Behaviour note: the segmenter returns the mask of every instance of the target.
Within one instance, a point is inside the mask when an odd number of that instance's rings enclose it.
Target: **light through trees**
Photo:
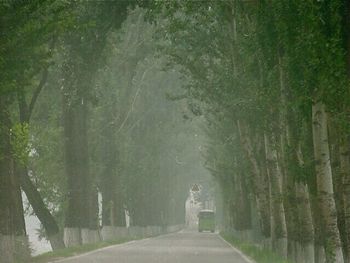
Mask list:
[[[173,0],[83,1],[1,1],[0,9],[0,263],[27,262],[30,254],[25,224],[26,208],[21,197],[24,192],[33,211],[41,223],[40,235],[49,240],[53,250],[120,238],[133,238],[158,235],[187,227],[195,229],[200,209],[216,210],[217,228],[225,234],[256,245],[292,262],[315,263],[344,263],[350,260],[350,242],[349,75],[350,9],[347,1],[263,1],[215,0],[191,1]]]

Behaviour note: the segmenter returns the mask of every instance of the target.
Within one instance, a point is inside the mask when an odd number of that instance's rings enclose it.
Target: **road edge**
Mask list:
[[[124,246],[134,243],[139,240],[130,240],[132,241],[123,242],[125,243],[115,244],[111,245],[94,250],[88,251],[88,252],[73,256],[63,258],[56,260],[49,261],[46,263],[54,263],[63,262],[67,260],[79,258],[84,256],[92,254],[96,252],[102,251],[113,247],[117,247]],[[141,240],[145,240],[143,239],[138,239]]]
[[[176,232],[163,234],[151,237],[144,238],[131,240],[123,243],[118,244],[114,244],[104,247],[94,250],[89,251],[85,253],[60,259],[49,261],[46,263],[57,263],[67,261],[65,260],[75,259],[92,254],[98,252],[106,250],[111,248],[118,247],[126,246],[134,243],[139,242],[147,241],[147,240],[160,238],[165,236],[174,234],[183,231],[183,229],[180,230]]]
[[[231,243],[226,240],[219,234],[218,233],[219,238],[225,243],[228,245],[237,253],[246,261],[248,262],[246,263],[255,263],[257,262],[245,254],[240,250],[232,245]]]

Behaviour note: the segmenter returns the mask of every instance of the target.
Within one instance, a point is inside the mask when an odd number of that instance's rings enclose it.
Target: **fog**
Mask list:
[[[250,262],[249,255],[257,262],[342,263],[350,261],[350,87],[350,4],[342,0],[298,1],[210,0],[152,0],[74,1],[2,0],[0,8],[0,263],[45,262],[65,258],[63,262],[112,262],[120,254],[120,263],[157,262],[219,262]],[[88,251],[92,252],[78,257],[69,258]]]

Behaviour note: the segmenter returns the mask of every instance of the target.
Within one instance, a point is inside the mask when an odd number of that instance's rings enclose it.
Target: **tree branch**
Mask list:
[[[35,104],[39,95],[47,81],[48,75],[48,68],[47,66],[43,73],[41,80],[39,84],[35,90],[34,92],[28,108],[27,119],[29,121],[31,117]]]
[[[47,65],[44,70],[39,84],[35,90],[32,97],[28,108],[27,116],[27,118],[28,123],[30,119],[36,102],[38,97],[46,83],[48,78],[48,69],[50,65]],[[56,36],[53,36],[52,41],[49,46],[49,52],[51,53],[56,44],[57,38]]]

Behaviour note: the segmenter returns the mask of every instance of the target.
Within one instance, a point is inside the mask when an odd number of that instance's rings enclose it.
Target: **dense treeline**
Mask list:
[[[198,173],[199,161],[197,147],[198,140],[192,135],[197,132],[190,121],[182,117],[192,115],[184,101],[172,102],[165,95],[179,93],[184,82],[177,69],[170,72],[161,71],[166,63],[164,56],[157,55],[153,37],[155,28],[145,20],[145,11],[139,6],[146,6],[147,1],[53,1],[1,1],[0,6],[0,68],[1,72],[0,101],[0,262],[26,262],[30,252],[27,241],[21,190],[24,192],[35,214],[43,225],[42,233],[50,242],[53,250],[100,241],[102,228],[126,227],[126,218],[130,219],[129,226],[166,226],[184,224],[185,203],[190,185]],[[102,212],[99,208],[99,194],[101,198]]]
[[[282,256],[296,262],[348,262],[350,257],[349,184],[349,54],[349,7],[347,1],[229,1],[163,1],[157,6],[166,21],[161,26],[160,32],[171,45],[163,48],[174,63],[182,66],[183,73],[191,78],[191,83],[187,87],[187,96],[198,100],[206,117],[209,142],[206,156],[208,168],[222,187],[226,216],[226,227],[241,233],[242,238],[252,238],[252,228],[257,232],[254,215],[258,215],[260,236],[255,235],[264,246],[271,248]]]
[[[181,224],[184,219],[184,202],[189,186],[201,170],[194,168],[199,162],[192,148],[198,147],[192,134],[202,134],[193,125],[198,121],[208,140],[204,155],[206,167],[220,186],[223,198],[224,227],[244,239],[259,243],[294,262],[317,263],[348,262],[350,257],[350,230],[349,79],[350,75],[349,36],[350,10],[347,1],[266,1],[224,0],[189,1],[175,0],[153,1],[5,1],[0,4],[0,245],[1,262],[14,262],[26,254],[24,213],[21,192],[22,188],[54,249],[98,241],[100,228],[98,200],[98,192],[102,197],[102,227],[126,226],[124,212],[128,212],[132,226]]]

